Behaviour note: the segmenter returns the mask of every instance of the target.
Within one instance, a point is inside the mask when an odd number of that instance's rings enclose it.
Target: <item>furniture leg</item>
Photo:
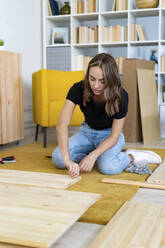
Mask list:
[[[46,148],[47,138],[47,127],[43,127],[44,133],[44,148]]]
[[[39,125],[37,123],[36,127],[35,140],[36,142],[38,139],[38,135]]]

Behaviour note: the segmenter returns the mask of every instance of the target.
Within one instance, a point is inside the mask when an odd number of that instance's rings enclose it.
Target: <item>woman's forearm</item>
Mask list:
[[[57,139],[61,154],[63,158],[65,164],[66,162],[66,161],[70,160],[70,156],[68,144],[68,126],[65,124],[60,124],[62,125],[57,125],[56,130],[57,135]]]
[[[91,152],[96,159],[102,154],[106,151],[111,148],[117,143],[117,139],[114,139],[110,137],[107,138],[99,144],[99,145],[96,149]]]

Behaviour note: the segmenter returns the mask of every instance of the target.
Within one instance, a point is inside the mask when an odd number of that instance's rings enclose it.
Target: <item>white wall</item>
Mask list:
[[[10,51],[22,53],[22,61],[23,83],[24,111],[24,116],[25,136],[31,134],[33,130],[34,125],[32,119],[32,92],[31,88],[32,80],[32,73],[40,69],[42,65],[42,58],[41,35],[41,0],[0,0],[0,39],[4,37],[5,43],[5,49]]]

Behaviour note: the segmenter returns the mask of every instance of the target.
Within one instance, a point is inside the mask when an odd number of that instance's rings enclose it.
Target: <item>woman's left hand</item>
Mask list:
[[[95,156],[91,153],[89,154],[84,158],[80,161],[79,165],[80,169],[80,172],[90,172],[94,166],[96,160],[96,156]]]

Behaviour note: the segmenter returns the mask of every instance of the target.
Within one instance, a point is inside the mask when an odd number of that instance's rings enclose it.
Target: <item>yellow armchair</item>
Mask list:
[[[33,119],[36,124],[36,128],[35,141],[37,141],[38,136],[38,132],[39,126],[43,127],[44,131],[44,147],[46,147],[47,137],[47,127],[52,127],[56,126],[61,109],[65,101],[67,93],[69,89],[74,83],[79,81],[84,78],[84,71],[62,71],[42,69],[32,74],[32,91],[33,113]],[[79,126],[84,119],[83,115],[80,110],[78,105],[76,107],[70,125],[75,126]]]

